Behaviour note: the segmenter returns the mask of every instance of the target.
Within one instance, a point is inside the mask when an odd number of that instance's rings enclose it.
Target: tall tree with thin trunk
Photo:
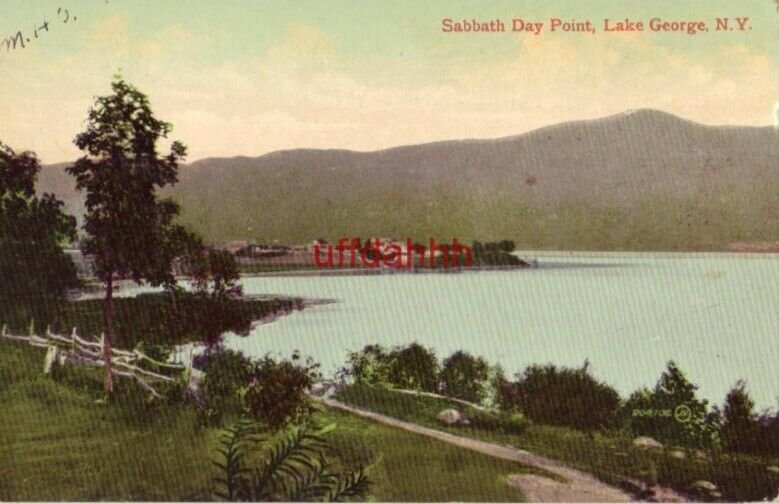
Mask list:
[[[103,350],[105,365],[105,392],[109,397],[113,389],[111,358],[111,346],[116,337],[113,296],[116,279],[130,278],[136,282],[172,286],[174,282],[171,265],[174,258],[182,252],[189,235],[175,220],[180,208],[172,200],[159,198],[158,191],[177,182],[178,164],[185,158],[186,148],[181,142],[173,141],[168,154],[159,155],[157,143],[167,138],[172,129],[171,125],[156,118],[151,110],[147,96],[117,76],[112,82],[112,94],[98,98],[88,112],[85,131],[77,135],[73,142],[86,154],[67,170],[76,178],[78,190],[86,191],[85,238],[82,242],[82,250],[95,258],[96,274],[105,287],[104,312],[106,333]]]

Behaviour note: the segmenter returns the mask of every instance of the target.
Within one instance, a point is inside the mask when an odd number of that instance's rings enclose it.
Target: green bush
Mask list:
[[[349,352],[346,364],[338,372],[339,377],[344,380],[350,380],[359,385],[371,385],[376,386],[389,384],[389,357],[383,346],[377,345],[368,345],[358,352]]]
[[[247,412],[254,418],[262,421],[273,428],[278,428],[288,423],[299,421],[310,412],[310,404],[307,392],[319,376],[317,370],[319,365],[309,361],[304,364],[297,363],[299,357],[295,354],[292,361],[287,360],[277,361],[267,356],[256,363],[251,373],[250,379],[246,388],[244,400]]]
[[[531,423],[521,413],[501,412],[498,413],[473,409],[467,413],[467,418],[471,426],[477,428],[492,431],[497,431],[505,434],[522,435]]]
[[[520,376],[513,389],[519,401],[519,407],[532,421],[545,424],[567,426],[586,431],[611,427],[616,424],[620,398],[617,392],[610,386],[595,379],[589,372],[587,362],[583,367],[578,369],[560,368],[553,365],[540,366],[536,365],[528,367]]]
[[[480,357],[474,357],[465,351],[458,351],[444,360],[442,370],[439,376],[441,387],[441,393],[447,396],[457,398],[480,404],[487,394],[487,383],[489,376],[489,366],[485,360]]]
[[[438,363],[434,351],[415,342],[405,347],[395,347],[389,354],[388,358],[389,362],[388,377],[390,383],[399,388],[432,392],[437,392]]]
[[[438,362],[434,352],[422,346],[415,342],[407,346],[397,346],[388,352],[379,345],[368,345],[360,352],[351,352],[348,357],[347,364],[338,372],[343,379],[351,379],[354,383],[370,385],[389,385],[396,388],[436,392],[438,387]]]
[[[253,372],[254,365],[250,359],[238,352],[220,348],[215,348],[198,357],[194,364],[205,372],[205,376],[199,385],[199,392],[201,408],[205,418],[209,423],[216,424],[220,423],[225,415],[232,414],[240,414],[243,408],[242,393],[248,384]]]
[[[629,397],[623,408],[623,418],[630,431],[637,436],[649,436],[662,442],[681,446],[705,449],[719,448],[720,439],[719,415],[715,412],[708,412],[707,401],[698,399],[696,395],[697,386],[691,383],[675,363],[671,360],[652,391],[644,389],[635,392]]]

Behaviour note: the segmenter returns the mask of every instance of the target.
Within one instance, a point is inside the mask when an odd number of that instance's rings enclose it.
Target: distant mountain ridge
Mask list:
[[[184,220],[213,242],[243,239],[263,242],[302,243],[315,237],[378,236],[472,240],[513,239],[523,248],[547,248],[613,250],[724,250],[730,242],[779,240],[779,131],[771,127],[705,126],[656,110],[637,110],[599,119],[556,124],[519,135],[489,140],[446,141],[367,152],[308,149],[280,151],[257,157],[207,158],[182,167],[173,195],[182,205]],[[73,212],[81,212],[81,198],[72,190],[72,182],[59,165],[46,168],[40,178],[40,189],[62,196]]]

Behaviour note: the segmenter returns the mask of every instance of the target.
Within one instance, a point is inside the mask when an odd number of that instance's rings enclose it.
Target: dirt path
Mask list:
[[[509,485],[519,489],[530,502],[626,502],[635,500],[630,494],[601,482],[592,475],[567,467],[556,461],[527,452],[513,447],[500,445],[451,434],[400,420],[356,407],[325,397],[322,402],[329,406],[388,425],[445,442],[463,448],[498,458],[514,461],[558,475],[566,481],[563,482],[541,476],[521,474],[508,476]]]

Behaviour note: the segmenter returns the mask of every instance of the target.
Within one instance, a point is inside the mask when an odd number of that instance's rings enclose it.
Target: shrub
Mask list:
[[[730,451],[738,452],[771,457],[779,457],[779,412],[773,412],[767,411],[759,415],[754,412],[754,402],[747,392],[745,382],[739,380],[726,396],[722,414],[722,427],[721,436],[724,447]]]
[[[777,490],[779,490],[779,475],[767,471],[764,464],[755,462],[747,457],[734,457],[726,456],[713,463],[711,469],[713,473],[712,479],[716,484],[725,499],[736,502],[774,500],[777,496]]]
[[[463,351],[457,351],[443,361],[443,368],[440,374],[441,392],[445,395],[476,403],[480,403],[485,397],[487,393],[486,386],[489,375],[489,367],[486,361],[479,357],[474,357]]]
[[[528,367],[519,378],[514,390],[518,396],[521,410],[533,421],[546,424],[567,426],[587,431],[609,427],[615,424],[620,400],[618,393],[610,386],[595,379],[588,371],[588,363],[579,369],[559,368],[553,365]]]
[[[521,400],[519,388],[519,384],[516,382],[512,382],[506,379],[505,376],[497,375],[494,380],[494,384],[496,396],[495,402],[500,410],[510,412],[516,412],[520,411],[521,405]]]
[[[723,411],[722,440],[724,446],[731,451],[738,451],[746,453],[758,453],[761,442],[758,422],[754,411],[754,402],[746,390],[746,383],[740,380],[726,395]]]
[[[305,426],[290,428],[281,438],[272,443],[262,443],[256,438],[257,426],[243,422],[228,429],[222,437],[219,451],[220,459],[215,463],[221,474],[216,480],[220,488],[214,492],[220,498],[230,501],[319,501],[336,502],[350,500],[365,501],[371,483],[363,466],[341,475],[330,472],[328,457],[329,445],[325,438],[335,428],[334,424],[318,430]]]
[[[341,379],[351,379],[355,384],[379,386],[389,384],[389,357],[384,348],[379,345],[367,345],[359,352],[349,352],[347,359],[347,363],[340,369],[338,373]]]
[[[239,414],[242,409],[242,391],[248,385],[254,366],[251,360],[238,352],[217,347],[208,351],[195,359],[194,366],[205,371],[205,376],[199,386],[199,391],[202,410],[207,421],[213,423],[220,423],[225,414]]]
[[[388,356],[388,381],[393,385],[400,388],[433,392],[437,392],[438,363],[434,352],[415,342],[405,347],[395,347]]]
[[[765,412],[759,416],[757,421],[759,432],[758,437],[761,441],[758,445],[757,450],[758,454],[767,455],[775,458],[779,458],[779,412]]]
[[[486,387],[486,394],[484,399],[482,400],[482,404],[492,409],[498,409],[506,411],[511,411],[511,408],[504,408],[504,402],[502,396],[502,390],[507,382],[504,369],[500,364],[496,364],[489,369]]]
[[[626,423],[632,433],[638,436],[649,436],[664,442],[682,446],[707,449],[716,448],[719,444],[719,422],[717,412],[709,413],[706,400],[698,400],[696,394],[697,386],[691,383],[675,363],[671,360],[652,391],[643,389],[633,393],[628,399],[623,410]]]
[[[493,431],[498,431],[506,434],[521,435],[531,423],[520,413],[502,412],[498,413],[473,409],[467,413],[467,418],[472,427]]]
[[[245,406],[247,411],[253,418],[261,420],[273,428],[278,428],[290,422],[296,422],[309,413],[310,405],[307,392],[318,377],[317,369],[319,365],[309,361],[303,365],[293,362],[299,360],[299,356],[295,354],[292,361],[287,360],[277,361],[267,356],[258,362],[253,369],[245,394]]]

